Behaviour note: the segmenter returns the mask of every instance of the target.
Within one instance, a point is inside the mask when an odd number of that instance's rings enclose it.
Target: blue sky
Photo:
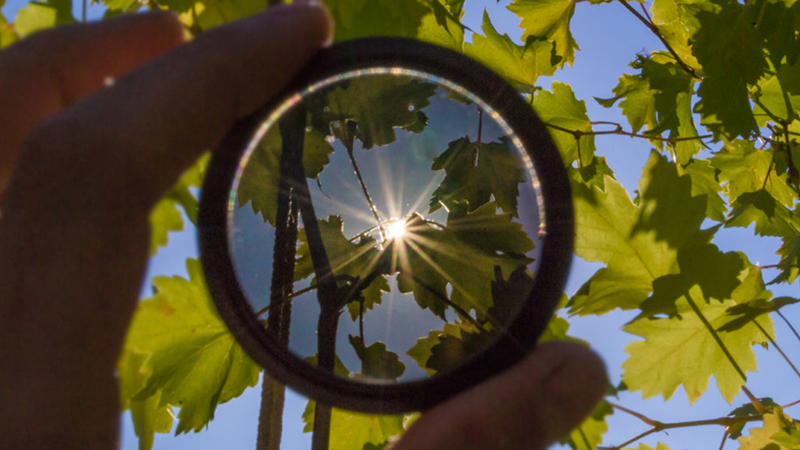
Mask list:
[[[627,64],[637,54],[663,49],[661,43],[619,4],[590,5],[587,1],[577,5],[571,28],[582,50],[577,53],[574,66],[559,71],[554,79],[571,84],[579,100],[584,98],[591,120],[606,120],[628,125],[616,108],[606,109],[594,102],[591,97],[609,97],[621,74],[632,71]],[[225,448],[230,449],[250,449],[254,447],[261,388],[246,390],[244,395],[218,408],[215,420],[201,433],[178,436],[160,435],[156,437],[155,449]],[[748,400],[741,394],[730,407],[721,397],[712,383],[710,390],[690,408],[681,388],[667,404],[659,397],[642,401],[640,393],[625,393],[618,402],[636,411],[645,412],[653,418],[665,422],[712,418],[722,415]],[[601,317],[573,318],[571,333],[588,341],[606,362],[613,382],[620,382],[621,364],[627,358],[623,347],[634,338],[620,330],[621,325],[632,318],[631,314],[611,313]],[[651,148],[644,140],[611,135],[597,137],[598,154],[606,157],[622,183],[631,193],[636,189],[641,170]],[[756,349],[760,372],[749,375],[748,387],[759,397],[771,396],[790,401],[797,399],[786,397],[785,392],[800,392],[800,383],[776,352]],[[743,250],[752,262],[767,265],[777,263],[779,259],[774,253],[780,244],[778,239],[754,238],[751,229],[721,229],[714,242],[723,250]],[[151,260],[148,276],[178,274],[185,275],[185,259],[197,255],[194,232],[171,233],[169,245]],[[519,39],[518,18],[504,8],[509,1],[467,0],[465,24],[478,31],[485,7],[497,29]],[[718,448],[723,430],[719,427],[701,427],[688,430],[673,430],[667,438],[661,432],[641,441],[654,446],[660,437],[670,443],[672,449]],[[283,450],[310,448],[310,435],[302,433],[301,415],[306,399],[289,392],[286,404]],[[609,420],[611,432],[605,436],[604,445],[618,444],[648,428],[638,420],[617,411]],[[566,290],[570,295],[600,266],[576,260]],[[775,321],[776,335],[790,357],[800,355],[800,344],[794,339],[784,339],[791,333],[781,321]],[[123,449],[138,448],[128,415],[123,418]],[[25,1],[10,0],[2,10],[10,20]],[[772,290],[775,295],[798,296],[795,287],[779,286]],[[784,313],[796,323],[800,322],[800,311],[789,308]],[[103,14],[99,5],[90,8],[90,18]],[[549,88],[549,79],[542,79],[538,84]],[[737,443],[729,442],[725,448],[738,448]],[[76,5],[76,16],[80,16],[80,6]],[[774,275],[765,270],[765,279]]]

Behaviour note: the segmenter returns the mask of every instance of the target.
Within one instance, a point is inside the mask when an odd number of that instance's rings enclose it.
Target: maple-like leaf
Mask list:
[[[539,76],[548,76],[554,74],[559,57],[555,56],[555,48],[552,42],[537,40],[523,46],[515,44],[508,35],[498,33],[492,24],[489,15],[485,11],[482,26],[484,36],[474,33],[471,44],[464,44],[465,53],[499,74],[513,86],[526,92],[532,92]]]
[[[623,329],[646,340],[632,342],[625,348],[630,357],[623,363],[623,380],[631,390],[642,391],[642,395],[647,398],[660,394],[667,400],[672,396],[678,386],[682,385],[690,403],[694,403],[707,389],[710,376],[714,375],[720,393],[730,403],[737,394],[745,382],[719,345],[724,345],[742,372],[755,371],[757,367],[752,345],[765,343],[769,340],[755,324],[750,323],[734,331],[717,333],[716,329],[724,325],[730,320],[727,311],[732,306],[749,302],[764,295],[760,271],[750,265],[739,275],[743,283],[734,290],[729,300],[707,303],[700,286],[690,287],[675,304],[679,317],[663,318],[640,318],[626,325]],[[768,334],[773,335],[771,318],[759,318],[759,324]]]
[[[552,93],[542,89],[536,91],[533,102],[534,109],[544,123],[561,128],[561,130],[550,127],[548,129],[560,152],[565,165],[571,166],[577,160],[579,167],[586,166],[592,162],[596,149],[594,135],[588,134],[576,138],[573,134],[563,131],[563,129],[587,133],[591,133],[592,126],[586,111],[586,106],[583,100],[578,101],[571,87],[567,84],[555,81],[552,85]]]
[[[126,341],[127,366],[120,371],[123,385],[131,386],[128,399],[132,402],[149,402],[153,396],[161,396],[155,406],[160,409],[168,405],[179,408],[177,433],[202,430],[213,418],[217,405],[239,396],[247,387],[256,386],[260,369],[243,351],[220,318],[207,291],[199,262],[190,258],[186,263],[190,279],[158,277],[153,280],[156,296],[140,302]],[[154,414],[162,414],[155,410],[143,416],[143,420],[151,420]],[[138,380],[125,380],[130,375],[142,377]],[[146,423],[139,426],[154,428]]]
[[[447,149],[433,161],[432,170],[444,170],[447,175],[431,196],[429,214],[444,206],[449,210],[458,208],[458,203],[466,202],[471,213],[489,203],[493,197],[495,204],[508,214],[517,216],[517,198],[519,194],[519,184],[527,181],[520,157],[506,142],[473,143],[467,136],[448,143]]]
[[[575,50],[580,48],[576,42],[569,28],[571,19],[574,13],[576,1],[572,0],[516,0],[508,5],[508,9],[521,18],[520,27],[524,30],[522,40],[529,43],[538,40],[549,40],[554,42],[556,55],[562,58],[558,66],[563,66],[564,63],[574,64]]]
[[[761,39],[752,23],[748,18],[748,11],[753,5],[744,5],[732,0],[723,0],[715,4],[714,10],[699,12],[696,16],[699,22],[699,29],[693,38],[693,51],[705,74],[698,91],[701,100],[696,107],[701,116],[701,123],[718,136],[730,141],[738,136],[746,137],[758,129],[749,100],[748,86],[753,85],[760,79],[767,67],[767,63],[761,45]]]

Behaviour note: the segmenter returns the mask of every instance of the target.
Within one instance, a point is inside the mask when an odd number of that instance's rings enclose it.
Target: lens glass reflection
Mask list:
[[[429,74],[397,68],[378,68],[349,72],[323,80],[283,103],[265,121],[242,159],[231,189],[228,216],[231,253],[238,280],[255,314],[279,344],[309,363],[351,379],[369,383],[392,383],[427,378],[454,368],[490,345],[511,322],[530,291],[537,269],[538,251],[545,236],[545,221],[535,171],[513,130],[484,101],[456,84]]]

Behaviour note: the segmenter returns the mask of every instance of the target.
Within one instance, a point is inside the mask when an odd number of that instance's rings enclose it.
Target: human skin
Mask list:
[[[173,14],[162,12],[134,15],[94,24],[68,26],[37,34],[0,53],[0,340],[0,439],[4,448],[110,449],[118,447],[120,403],[115,368],[138,298],[147,263],[149,247],[149,213],[154,204],[203,151],[214,147],[236,120],[270,100],[331,37],[332,25],[328,12],[318,4],[308,2],[271,8],[268,12],[206,32],[184,44],[180,25]],[[569,343],[545,343],[517,366],[424,414],[392,449],[542,449],[577,425],[602,397],[607,381],[602,362],[591,351]],[[103,87],[108,76],[116,79],[112,88]]]

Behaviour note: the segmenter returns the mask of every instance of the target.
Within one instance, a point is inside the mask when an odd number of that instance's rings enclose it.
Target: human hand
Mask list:
[[[203,150],[213,146],[237,119],[263,104],[274,95],[330,36],[330,22],[323,10],[313,5],[273,8],[269,13],[202,34],[192,43],[181,45],[180,25],[167,14],[140,15],[97,24],[64,28],[32,37],[0,55],[0,192],[11,174],[0,218],[0,344],[0,435],[9,447],[105,448],[116,445],[119,407],[114,369],[137,299],[148,255],[148,215],[151,207]],[[566,344],[548,344],[511,370],[423,415],[397,445],[396,449],[455,448],[540,448],[564,434],[592,409],[606,384],[601,364],[586,351]],[[112,89],[100,89],[107,76],[119,77]]]
[[[3,448],[113,448],[117,445],[120,408],[114,370],[138,298],[148,257],[149,212],[154,204],[200,154],[218,142],[237,119],[260,106],[279,91],[331,35],[331,22],[324,8],[305,4],[273,8],[267,13],[204,33],[191,43],[179,45],[183,30],[172,14],[164,13],[137,15],[91,25],[65,27],[31,37],[0,54],[0,192],[13,170],[3,201],[0,222],[0,438]],[[102,89],[105,77],[118,77],[112,88]]]

